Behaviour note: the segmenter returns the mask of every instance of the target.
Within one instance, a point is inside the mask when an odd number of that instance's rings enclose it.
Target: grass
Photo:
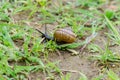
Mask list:
[[[119,63],[120,61],[120,55],[111,51],[108,47],[107,45],[104,50],[101,49],[99,50],[100,54],[98,55],[96,55],[96,59],[101,62],[101,64],[105,66],[106,68],[109,67],[109,66],[111,63],[112,61],[112,63],[117,62]],[[99,47],[95,46],[93,46],[97,48]],[[110,62],[110,64],[108,63]],[[96,51],[97,51],[97,50],[96,49]]]
[[[59,65],[60,61],[56,61],[52,62],[48,60],[50,54],[55,53],[56,50],[59,49],[65,50],[70,49],[75,49],[84,45],[89,45],[85,47],[87,49],[93,53],[97,52],[97,55],[94,56],[94,61],[98,61],[100,65],[104,66],[105,72],[100,75],[96,75],[99,77],[94,77],[93,80],[100,80],[105,77],[107,79],[106,80],[110,79],[111,80],[119,80],[119,76],[114,71],[110,70],[106,70],[111,67],[107,66],[112,63],[116,65],[115,63],[120,61],[120,58],[118,53],[113,51],[109,48],[110,44],[114,43],[119,46],[120,42],[120,37],[118,27],[116,27],[116,24],[120,24],[119,20],[120,18],[119,14],[119,10],[115,12],[107,9],[102,12],[98,9],[108,2],[110,2],[110,0],[96,0],[98,1],[91,0],[87,0],[85,1],[81,0],[77,0],[73,3],[68,1],[69,2],[65,3],[61,0],[58,1],[58,3],[53,2],[50,0],[34,0],[36,1],[28,0],[19,0],[21,1],[15,0],[1,0],[0,3],[0,57],[0,79],[3,80],[22,80],[29,79],[30,75],[39,71],[45,76],[46,80],[55,80],[57,75],[61,80],[70,80],[72,76],[72,71],[68,71],[65,75]],[[32,23],[30,22],[35,22],[40,25],[57,23],[57,24],[55,29],[59,28],[63,28],[67,26],[70,26],[75,34],[77,35],[78,42],[77,42],[70,44],[64,44],[59,46],[53,41],[47,41],[46,43],[42,43],[43,39],[43,38],[39,36],[40,34],[36,31],[35,30],[34,26],[25,24],[28,23]],[[110,40],[109,45],[105,41],[105,48],[103,49],[98,45],[94,43],[96,34],[97,32],[99,35],[99,32],[104,30],[105,29],[109,30],[104,35]],[[86,75],[80,72],[76,72],[79,73],[79,79],[77,80],[89,80]],[[119,0],[115,0],[115,2],[119,2]],[[91,35],[92,33],[92,37],[87,37]],[[52,36],[52,32],[50,35]]]

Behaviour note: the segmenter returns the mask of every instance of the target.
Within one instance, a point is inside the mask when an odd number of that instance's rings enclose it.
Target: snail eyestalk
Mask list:
[[[45,33],[47,36],[47,27],[45,23]]]
[[[38,32],[42,34],[42,39],[44,36],[46,40],[54,40],[53,37],[51,37],[37,29],[36,29]]]

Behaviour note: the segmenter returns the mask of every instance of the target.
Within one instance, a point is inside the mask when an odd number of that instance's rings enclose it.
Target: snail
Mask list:
[[[54,36],[53,37],[47,36],[49,35],[45,32],[46,33],[42,33],[40,30],[36,29],[36,30],[42,34],[42,37],[44,37],[48,40],[52,40],[57,42],[60,43],[72,43],[76,41],[76,37],[75,33],[74,33],[69,29],[64,28],[62,29],[58,29],[54,32]]]
[[[59,29],[54,32],[54,37],[55,41],[60,42],[70,43],[75,42],[76,38],[75,32],[74,34],[71,30],[65,29]]]

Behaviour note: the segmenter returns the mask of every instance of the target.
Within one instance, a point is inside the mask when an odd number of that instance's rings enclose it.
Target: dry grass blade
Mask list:
[[[104,16],[106,21],[107,21],[107,26],[110,30],[112,33],[113,34],[108,34],[108,36],[112,39],[118,44],[120,45],[120,35],[117,29],[116,28],[106,16]]]
[[[85,45],[80,49],[79,53],[83,53],[83,51],[87,46],[97,35],[97,33],[93,33],[92,35],[86,38]]]

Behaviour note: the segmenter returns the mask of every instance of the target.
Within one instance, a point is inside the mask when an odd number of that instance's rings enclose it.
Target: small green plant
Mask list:
[[[103,79],[104,76],[102,75],[104,74],[100,75],[96,77],[92,78],[92,80],[99,80]]]
[[[0,7],[0,21],[7,22],[8,22],[10,21],[9,14],[8,8],[9,10],[12,6],[10,3],[6,2],[1,2],[0,5],[1,9]]]
[[[110,71],[107,71],[108,77],[108,79],[113,80],[120,80],[120,79],[116,73],[115,74],[112,70],[108,70]]]
[[[112,63],[116,62],[120,62],[120,55],[113,52],[108,48],[108,45],[106,45],[105,49],[100,49],[99,52],[100,54],[99,55],[95,55],[94,58],[99,61],[101,62],[99,63],[106,67],[110,66],[109,65],[109,62],[114,62]],[[95,45],[94,48],[95,46],[98,50],[99,49],[97,45],[97,48]]]
[[[47,48],[51,51],[55,51],[57,48],[57,44],[53,41],[48,41],[46,44],[46,48]]]
[[[88,49],[92,52],[102,52],[102,50],[98,45],[90,43],[92,44],[88,45]]]
[[[113,18],[115,13],[113,12],[115,11],[107,10],[105,11],[105,15],[108,19],[112,19]]]
[[[115,28],[115,27],[109,19],[105,16],[105,21],[106,19],[108,30],[109,28],[111,32],[112,33],[107,35],[115,42],[113,43],[115,43],[119,45],[120,45],[120,35],[118,29]]]
[[[71,75],[72,74],[68,73],[64,76],[65,75],[61,76],[61,80],[70,80]]]
[[[81,76],[79,79],[80,80],[88,80],[87,76],[84,74],[80,72],[79,72]]]

